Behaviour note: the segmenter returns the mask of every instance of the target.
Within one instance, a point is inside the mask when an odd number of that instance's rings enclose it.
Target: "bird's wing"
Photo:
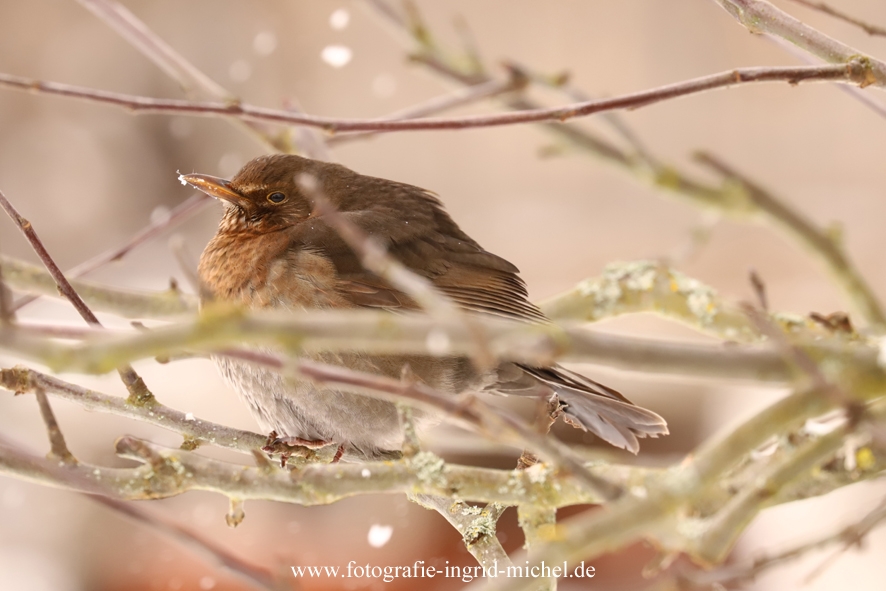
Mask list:
[[[387,180],[364,177],[372,182],[385,182],[385,200],[356,211],[339,210],[341,215],[384,244],[389,254],[412,271],[430,281],[432,285],[464,309],[516,319],[537,322],[547,321],[539,309],[528,300],[526,288],[514,265],[484,249],[461,230],[444,210],[436,196],[425,190]],[[409,297],[389,284],[386,280],[364,269],[350,248],[322,222],[322,217],[309,220],[294,234],[305,244],[318,249],[329,257],[335,266],[339,277],[337,291],[355,306],[391,309],[415,309],[416,305]]]

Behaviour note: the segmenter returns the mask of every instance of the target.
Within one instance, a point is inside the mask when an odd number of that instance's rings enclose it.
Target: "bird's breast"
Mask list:
[[[328,257],[318,251],[292,246],[285,231],[262,234],[218,233],[208,245],[200,258],[199,277],[215,299],[237,302],[252,308],[273,307],[286,307],[298,309],[351,307],[349,303],[336,291],[337,275],[334,265]]]

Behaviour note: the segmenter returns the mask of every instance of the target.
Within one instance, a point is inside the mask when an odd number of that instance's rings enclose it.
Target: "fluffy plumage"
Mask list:
[[[305,172],[315,177],[324,194],[344,217],[385,244],[390,254],[415,272],[423,276],[464,309],[535,323],[548,321],[538,308],[528,301],[526,287],[513,264],[485,250],[456,225],[433,193],[407,184],[361,175],[344,167],[289,155],[259,157],[246,165],[230,182],[197,174],[182,177],[196,187],[225,200],[227,208],[218,233],[201,256],[200,276],[216,297],[235,300],[254,307],[340,308],[357,307],[409,310],[416,307],[409,297],[362,267],[358,259],[333,229],[312,213],[312,204],[298,189],[297,177]],[[667,434],[666,422],[655,413],[635,406],[618,392],[560,366],[538,367],[505,363],[492,375],[478,375],[465,359],[417,356],[379,357],[357,354],[320,357],[353,368],[396,376],[407,361],[415,375],[433,387],[455,392],[472,387],[510,394],[536,394],[547,389],[557,394],[570,424],[592,432],[612,444],[636,453],[640,447],[636,438]],[[238,361],[220,360],[221,371],[247,402],[263,427],[288,436],[349,444],[367,457],[377,457],[398,444],[399,433],[394,405],[306,382],[288,384],[270,372]]]

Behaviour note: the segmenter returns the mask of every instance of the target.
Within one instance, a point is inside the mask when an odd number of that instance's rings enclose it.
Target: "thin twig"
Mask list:
[[[13,307],[12,295],[4,279],[3,267],[0,263],[0,326],[10,324],[15,321],[15,311]],[[2,260],[2,255],[0,255],[0,260]]]
[[[0,205],[19,228],[55,281],[60,291],[72,304],[83,319],[90,325],[101,326],[99,321],[68,281],[61,270],[49,254],[30,222],[21,216],[0,190]],[[137,404],[145,404],[154,398],[141,378],[129,364],[124,363],[119,366],[118,371],[121,378],[130,394],[130,402]]]
[[[33,480],[85,493],[88,498],[175,540],[240,578],[254,587],[268,591],[279,591],[279,587],[265,569],[239,558],[215,543],[164,517],[146,511],[122,500],[127,494],[121,490],[119,495],[112,484],[103,478],[116,471],[75,462],[60,466],[57,460],[52,461],[34,456],[19,449],[0,436],[0,471],[12,470]],[[148,475],[143,472],[136,478]],[[131,472],[137,473],[138,469]]]
[[[425,130],[449,130],[491,127],[540,122],[559,122],[609,111],[639,108],[664,101],[714,89],[749,83],[781,81],[793,85],[805,82],[836,82],[863,86],[874,84],[886,87],[886,83],[871,77],[870,63],[857,59],[844,64],[813,66],[740,68],[629,94],[554,107],[487,115],[480,115],[449,118],[429,118],[414,120],[347,119],[295,113],[289,111],[255,106],[244,103],[222,103],[153,98],[104,91],[53,82],[45,82],[0,73],[0,86],[33,92],[58,95],[125,108],[136,114],[156,114],[165,113],[184,114],[317,127],[331,132],[368,131],[379,133]]]
[[[63,434],[59,426],[45,392],[39,388],[34,390],[35,395],[38,402],[42,418],[46,427],[51,446],[51,455],[64,464],[75,464],[77,461],[68,448]]]
[[[886,329],[886,314],[883,310],[881,303],[854,264],[835,240],[824,231],[818,228],[801,213],[788,205],[720,159],[707,152],[698,152],[695,159],[727,178],[736,182],[744,189],[747,198],[749,213],[761,213],[769,220],[777,224],[803,246],[821,258],[828,270],[850,299],[855,307],[870,324],[881,330]]]
[[[869,64],[866,75],[869,79],[869,83],[883,87],[886,82],[886,64],[813,28],[764,0],[713,0],[751,32],[769,34],[780,37],[829,63],[846,64],[860,59]]]
[[[158,220],[152,222],[140,230],[120,246],[101,253],[94,257],[77,265],[66,272],[65,275],[69,280],[81,277],[109,263],[119,261],[134,249],[155,237],[167,229],[195,214],[213,200],[203,193],[196,193]],[[41,295],[27,295],[15,302],[14,309],[16,312],[39,298]]]
[[[831,545],[840,543],[844,546],[821,564],[810,576],[818,572],[846,549],[861,542],[871,531],[886,522],[886,500],[860,520],[853,524],[819,538],[784,551],[755,559],[749,564],[742,564],[721,568],[708,573],[694,572],[681,575],[696,585],[708,586],[716,583],[728,587],[754,580],[762,573],[774,567],[794,560]]]
[[[193,448],[204,442],[221,447],[248,453],[260,448],[267,442],[265,436],[224,426],[196,418],[192,415],[163,405],[155,401],[149,405],[132,405],[122,398],[95,391],[25,367],[18,367],[9,369],[0,369],[0,387],[20,393],[43,393],[76,403],[86,409],[99,412],[109,413],[154,425],[183,434],[188,442],[187,448]]]
[[[464,106],[518,90],[525,86],[526,80],[515,73],[508,78],[500,80],[494,79],[458,89],[445,95],[434,98],[422,104],[416,105],[397,111],[379,119],[392,121],[414,119],[418,119],[434,114]],[[375,132],[368,131],[364,132],[345,133],[334,135],[326,140],[327,145],[332,146],[358,139],[364,139],[374,136]]]
[[[123,5],[112,0],[76,0],[83,6],[89,10],[168,75],[179,83],[187,95],[201,94],[228,104],[235,104],[240,100],[234,95],[202,72],[163,40]],[[257,139],[265,146],[274,150],[279,150],[284,147],[254,122],[233,120],[242,124]]]
[[[828,15],[861,28],[870,35],[875,36],[886,36],[886,28],[871,24],[836,9],[823,2],[815,2],[808,0],[791,0],[794,2],[815,10],[822,12]]]
[[[109,287],[86,281],[71,280],[75,290],[93,311],[108,312],[127,318],[159,318],[166,319],[194,315],[198,310],[197,298],[174,287],[162,292],[151,292]],[[53,278],[44,268],[16,259],[0,255],[0,266],[3,270],[6,283],[10,288],[27,293],[56,297],[62,297]]]

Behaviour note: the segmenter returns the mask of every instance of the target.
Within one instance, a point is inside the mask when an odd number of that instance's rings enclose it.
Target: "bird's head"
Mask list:
[[[318,178],[329,176],[329,171],[341,167],[292,155],[274,155],[258,157],[249,162],[230,180],[202,174],[179,175],[179,181],[222,201],[226,207],[221,229],[240,232],[268,232],[290,227],[310,217],[313,209],[310,195],[305,195],[304,184],[306,177]]]

